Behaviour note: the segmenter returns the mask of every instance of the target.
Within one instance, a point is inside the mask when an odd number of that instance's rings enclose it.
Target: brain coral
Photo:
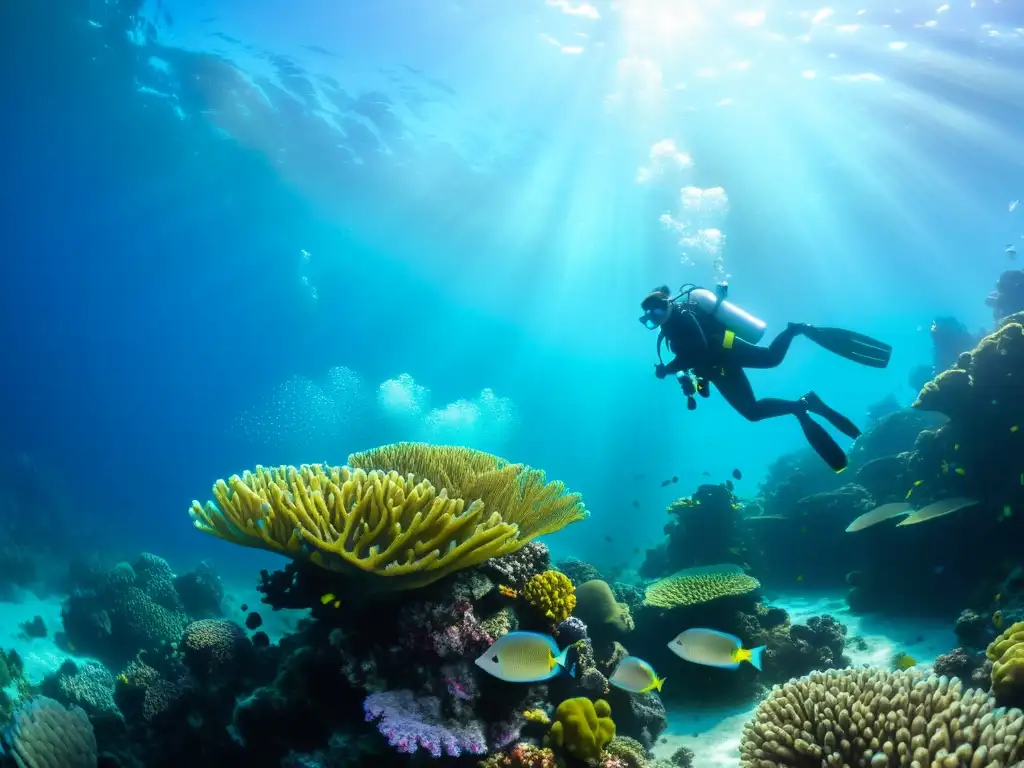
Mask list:
[[[987,648],[986,655],[993,663],[991,673],[992,686],[993,692],[1001,705],[1024,706],[1024,622],[1017,622],[1004,630]]]
[[[564,484],[546,481],[544,473],[469,449],[417,444],[398,444],[350,456],[351,467],[312,465],[257,470],[214,485],[216,503],[192,504],[191,512],[196,528],[235,543],[274,551],[352,576],[366,576],[362,584],[372,589],[404,589],[427,585],[453,572],[517,550],[533,538],[549,533],[588,516],[578,494],[566,493]]]
[[[746,574],[739,566],[724,564],[683,570],[654,582],[647,587],[644,601],[645,605],[668,609],[701,604],[723,597],[747,594],[759,588],[760,584],[756,579]]]
[[[744,729],[740,747],[740,768],[768,768],[826,766],[913,766],[922,768],[997,767],[1019,765],[1024,758],[1023,716],[1019,710],[998,710],[992,697],[979,690],[963,690],[960,680],[927,676],[915,670],[891,672],[875,668],[820,671],[773,688]]]

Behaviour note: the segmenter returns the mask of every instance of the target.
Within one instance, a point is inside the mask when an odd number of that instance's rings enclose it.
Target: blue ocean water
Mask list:
[[[932,319],[954,315],[971,331],[992,326],[984,299],[1011,262],[1007,244],[1023,247],[1019,81],[1024,70],[1024,8],[998,0],[835,3],[637,0],[249,1],[7,0],[0,18],[3,257],[0,318],[4,330],[0,443],[11,477],[57,489],[69,513],[52,536],[113,557],[151,550],[184,567],[208,558],[239,580],[282,561],[197,534],[187,513],[191,499],[207,500],[213,481],[261,464],[343,463],[350,452],[400,440],[461,444],[531,464],[583,494],[592,518],[546,539],[556,555],[581,557],[601,568],[636,568],[663,537],[666,504],[704,482],[723,482],[738,468],[737,494],[753,497],[773,460],[806,444],[794,418],[747,423],[715,394],[689,412],[677,385],[654,377],[656,334],[637,324],[642,298],[657,285],[729,283],[729,299],[768,323],[768,339],[792,321],[849,328],[887,341],[895,350],[887,370],[858,367],[800,338],[780,368],[750,374],[758,396],[793,398],[811,389],[863,427],[870,407],[890,395],[906,407],[918,394],[906,381],[913,367],[932,361]]]

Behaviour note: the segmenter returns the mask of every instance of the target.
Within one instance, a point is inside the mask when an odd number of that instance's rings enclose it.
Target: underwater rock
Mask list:
[[[646,577],[658,577],[690,567],[742,560],[745,556],[746,547],[742,533],[739,500],[726,484],[701,484],[691,496],[681,497],[670,504],[665,511],[671,516],[664,529],[667,539],[663,544],[648,551],[639,572]]]
[[[574,586],[593,580],[601,578],[601,574],[596,567],[577,558],[571,557],[556,562],[554,568],[567,576]]]
[[[174,588],[186,613],[194,619],[217,618],[223,616],[222,603],[225,593],[221,578],[210,563],[203,561],[194,570],[183,573],[174,578]]]
[[[970,651],[964,648],[955,648],[947,653],[939,655],[935,660],[933,667],[935,674],[952,678],[956,677],[962,680],[970,681],[975,671],[980,668],[985,660],[984,653]]]
[[[481,567],[490,577],[495,584],[509,587],[516,590],[521,590],[532,577],[549,569],[550,565],[550,555],[547,546],[541,542],[531,541],[518,550],[498,558],[492,558],[486,561]]]
[[[988,618],[971,609],[964,609],[955,620],[954,630],[958,640],[963,647],[974,650],[984,649],[997,633]]]

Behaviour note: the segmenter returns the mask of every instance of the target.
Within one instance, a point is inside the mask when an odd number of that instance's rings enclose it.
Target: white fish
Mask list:
[[[550,636],[533,632],[517,631],[508,633],[493,643],[475,662],[480,667],[493,676],[507,682],[531,683],[544,681],[557,676],[565,665],[568,648],[560,652],[554,639]]]
[[[668,646],[676,655],[688,661],[709,666],[731,669],[738,669],[742,661],[747,661],[760,671],[762,667],[762,661],[765,645],[750,650],[743,648],[742,640],[732,635],[712,629],[697,628],[683,631]]]
[[[647,693],[654,690],[661,691],[664,678],[659,678],[649,663],[633,656],[626,656],[619,663],[612,674],[608,679],[610,683],[621,689],[634,693]]]

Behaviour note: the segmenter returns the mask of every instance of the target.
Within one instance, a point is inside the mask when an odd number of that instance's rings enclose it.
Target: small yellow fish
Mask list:
[[[998,603],[1001,599],[1001,593],[997,593],[994,598],[994,601]]]
[[[913,491],[913,488],[911,488],[907,493],[905,497],[905,499],[910,499],[911,496]]]
[[[966,472],[962,467],[958,467],[955,469],[955,473],[961,476],[965,476]]]
[[[647,693],[654,690],[661,691],[664,679],[657,676],[650,664],[636,657],[628,656],[621,660],[608,680],[612,685],[632,693]]]
[[[1019,430],[1019,426],[1017,425],[1013,425],[1015,426],[1011,426],[1010,431],[1011,433],[1015,433]]]
[[[954,451],[958,451],[960,446],[959,445],[958,443],[955,443],[953,447]]]
[[[895,657],[893,664],[896,669],[903,670],[909,669],[917,665],[916,659],[905,653],[900,653]]]
[[[332,593],[326,593],[320,598],[321,604],[326,605],[331,604],[335,608],[339,608],[342,602]]]
[[[762,662],[765,646],[749,649],[743,648],[742,640],[732,635],[711,629],[696,628],[683,631],[669,644],[669,648],[677,655],[687,661],[704,665],[729,669],[738,669],[742,661],[747,661],[758,670],[762,670]]]
[[[499,592],[505,597],[514,599],[518,597],[518,592],[514,589],[507,586],[499,585],[498,588]]]
[[[554,639],[547,635],[526,631],[514,631],[504,635],[496,641],[475,661],[476,665],[495,677],[506,682],[532,683],[545,681],[557,676],[565,666],[568,647],[560,652]]]
[[[916,487],[916,486],[920,486],[923,482],[923,480],[919,480],[921,479],[917,480],[912,484]]]
[[[1001,611],[998,610],[993,613],[992,617],[992,621],[993,625],[997,630],[1002,631],[1004,624],[1004,619]]]
[[[116,679],[120,684],[127,685],[129,682],[127,675],[125,673],[121,673]]]

